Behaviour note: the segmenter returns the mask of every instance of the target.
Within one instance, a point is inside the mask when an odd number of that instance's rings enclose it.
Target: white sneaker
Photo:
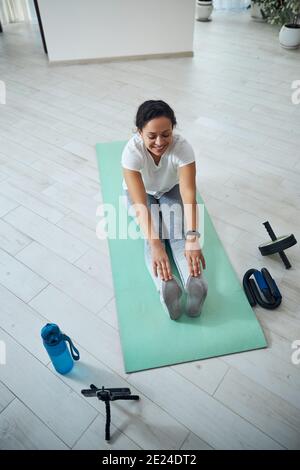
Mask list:
[[[162,281],[161,288],[160,298],[161,302],[167,313],[172,320],[177,320],[181,316],[182,312],[180,301],[183,292],[181,286],[177,280],[173,275],[173,279],[166,281]]]

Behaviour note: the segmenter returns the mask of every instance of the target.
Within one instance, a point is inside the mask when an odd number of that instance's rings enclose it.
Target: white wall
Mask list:
[[[166,53],[189,52],[193,51],[194,14],[195,0],[39,0],[39,7],[48,49],[49,60],[54,61],[117,57]]]

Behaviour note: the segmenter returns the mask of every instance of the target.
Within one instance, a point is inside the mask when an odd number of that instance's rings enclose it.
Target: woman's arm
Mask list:
[[[184,213],[186,224],[186,230],[198,230],[198,215],[196,197],[196,167],[194,162],[187,165],[185,165],[179,168],[179,185],[181,197],[184,205]]]
[[[198,230],[198,210],[196,198],[196,166],[194,162],[187,165],[185,165],[179,168],[179,186],[184,208],[184,214],[186,225],[186,230]],[[200,260],[204,269],[205,269],[205,260],[199,245],[199,240],[191,240],[187,239],[185,246],[185,253],[191,274],[195,276],[199,276],[201,271]]]
[[[143,181],[140,172],[123,168],[123,175],[128,188],[129,194],[133,203],[137,218],[140,226],[151,247],[152,261],[153,269],[155,276],[159,275],[165,281],[172,278],[171,268],[168,257],[156,231],[153,224],[150,211],[147,206],[147,197]]]
[[[147,207],[147,198],[145,189],[143,181],[140,172],[123,168],[123,173],[126,184],[128,188],[129,193],[135,209],[138,222],[142,229],[145,236],[148,240],[151,245],[157,241],[159,241],[159,237],[154,228],[151,218],[150,212]]]

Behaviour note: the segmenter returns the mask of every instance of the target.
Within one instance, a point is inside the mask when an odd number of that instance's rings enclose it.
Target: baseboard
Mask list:
[[[175,58],[194,57],[194,51],[182,51],[184,52],[168,53],[149,54],[141,55],[119,56],[114,57],[96,58],[85,59],[65,60],[58,60],[53,61],[49,60],[49,65],[76,65],[83,64],[104,63],[126,61],[141,60],[162,59]]]

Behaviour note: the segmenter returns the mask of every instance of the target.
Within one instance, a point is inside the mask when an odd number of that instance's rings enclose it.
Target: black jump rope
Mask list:
[[[105,439],[108,441],[110,440],[110,427],[111,419],[110,402],[118,400],[139,400],[139,395],[131,395],[131,392],[129,388],[108,388],[102,387],[101,389],[97,388],[94,384],[90,384],[90,389],[81,390],[81,393],[86,397],[97,397],[101,401],[105,402],[106,412]]]

